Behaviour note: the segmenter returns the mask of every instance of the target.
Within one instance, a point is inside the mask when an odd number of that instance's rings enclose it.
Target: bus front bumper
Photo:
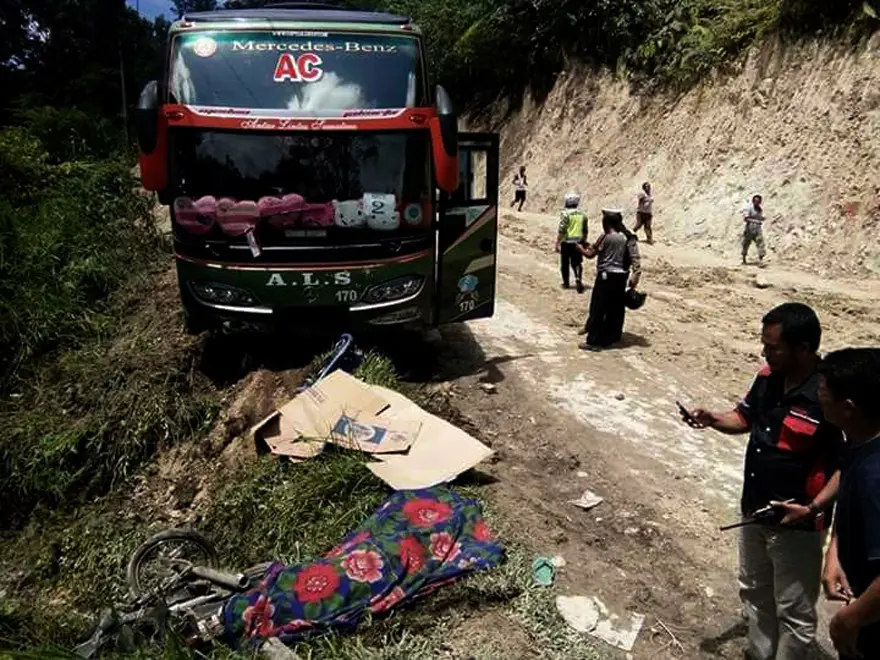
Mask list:
[[[193,330],[216,329],[232,331],[282,332],[300,334],[318,333],[333,329],[353,330],[370,328],[376,330],[389,327],[412,329],[428,327],[432,324],[431,286],[423,285],[416,293],[400,299],[372,304],[330,305],[317,303],[289,306],[238,305],[209,302],[198,297],[188,282],[180,282],[180,293],[188,324]]]

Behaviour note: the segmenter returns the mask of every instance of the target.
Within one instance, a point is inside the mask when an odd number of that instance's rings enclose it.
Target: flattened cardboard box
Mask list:
[[[299,394],[252,428],[252,434],[259,450],[264,444],[271,453],[297,460],[304,460],[321,454],[327,441],[343,446],[371,453],[405,451],[413,442],[418,432],[419,424],[402,422],[389,425],[387,420],[379,420],[377,415],[388,406],[388,402],[362,382],[342,370],[337,370],[312,387]]]
[[[378,416],[384,419],[397,421],[420,422],[420,428],[416,440],[405,455],[386,455],[376,456],[377,461],[366,465],[374,474],[396,490],[403,490],[425,488],[451,481],[464,472],[472,468],[493,454],[491,449],[461,429],[429,413],[401,394],[378,386],[369,386],[371,390],[386,399],[390,405]]]
[[[342,414],[337,420],[331,433],[330,441],[340,446],[373,454],[405,452],[415,442],[421,426],[419,422],[388,419],[382,415],[374,416],[361,415],[355,418]]]

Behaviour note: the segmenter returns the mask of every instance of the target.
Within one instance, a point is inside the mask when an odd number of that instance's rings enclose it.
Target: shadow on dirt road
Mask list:
[[[449,381],[479,374],[481,382],[496,384],[504,381],[504,375],[499,368],[500,364],[530,356],[520,355],[498,357],[488,360],[481,346],[469,328],[464,323],[443,327],[439,337],[408,331],[365,332],[353,335],[357,347],[364,351],[375,351],[390,359],[403,382],[418,383]],[[263,368],[275,373],[303,369],[309,366],[315,358],[331,349],[343,331],[298,338],[275,335],[258,335],[244,334],[212,335],[205,338],[199,368],[218,388],[225,388],[232,386],[253,371]]]

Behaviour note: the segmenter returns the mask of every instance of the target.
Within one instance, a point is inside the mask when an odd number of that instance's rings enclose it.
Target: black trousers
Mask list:
[[[628,278],[628,273],[617,273],[599,272],[597,276],[592,291],[588,317],[586,322],[587,338],[587,344],[591,346],[607,347],[621,340],[625,316],[625,295]]]
[[[561,267],[562,281],[568,287],[570,280],[570,270],[573,271],[577,282],[582,281],[583,269],[583,254],[579,251],[577,243],[563,242],[560,249]]]

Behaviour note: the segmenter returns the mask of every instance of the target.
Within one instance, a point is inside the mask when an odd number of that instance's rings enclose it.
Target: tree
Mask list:
[[[171,0],[173,8],[177,15],[177,18],[181,18],[185,13],[209,11],[213,11],[218,8],[218,4],[217,0]]]

